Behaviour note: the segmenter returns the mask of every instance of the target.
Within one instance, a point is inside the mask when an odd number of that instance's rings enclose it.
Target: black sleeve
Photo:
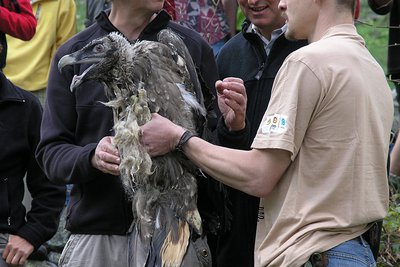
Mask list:
[[[225,124],[222,116],[220,116],[217,126],[215,141],[216,144],[222,146],[235,149],[244,149],[242,150],[248,149],[248,141],[250,137],[250,130],[249,123],[246,118],[246,121],[245,128],[239,131],[230,131]]]
[[[29,114],[29,121],[28,125],[29,137],[30,153],[26,179],[27,183],[28,189],[32,197],[31,209],[27,214],[27,222],[18,230],[17,235],[25,239],[33,245],[36,249],[43,243],[51,238],[57,230],[60,214],[64,206],[65,200],[65,186],[56,185],[50,182],[40,168],[35,159],[34,153],[40,137],[40,124],[42,113],[41,106],[38,100],[36,98],[31,100],[31,106]]]

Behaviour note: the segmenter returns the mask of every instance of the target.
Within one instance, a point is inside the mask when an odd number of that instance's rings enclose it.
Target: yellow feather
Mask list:
[[[173,241],[173,235],[172,231],[169,232],[164,242],[160,252],[162,260],[162,267],[178,267],[182,264],[183,258],[186,253],[188,247],[190,236],[189,226],[187,222],[179,220],[178,231],[178,236],[179,238],[175,244]]]

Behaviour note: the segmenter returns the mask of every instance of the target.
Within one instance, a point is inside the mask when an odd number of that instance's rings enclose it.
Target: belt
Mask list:
[[[302,267],[327,267],[328,265],[328,257],[325,251],[320,253],[315,253],[311,255],[309,259]]]

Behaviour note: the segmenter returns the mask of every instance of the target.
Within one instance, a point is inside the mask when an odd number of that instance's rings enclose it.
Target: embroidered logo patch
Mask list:
[[[275,114],[267,117],[264,121],[261,126],[261,132],[264,133],[282,133],[286,131],[287,129],[287,117],[288,116],[279,114]]]

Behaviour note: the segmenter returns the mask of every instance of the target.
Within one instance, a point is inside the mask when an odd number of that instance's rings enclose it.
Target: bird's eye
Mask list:
[[[94,52],[102,52],[104,48],[105,47],[101,44],[98,44],[93,48]]]

